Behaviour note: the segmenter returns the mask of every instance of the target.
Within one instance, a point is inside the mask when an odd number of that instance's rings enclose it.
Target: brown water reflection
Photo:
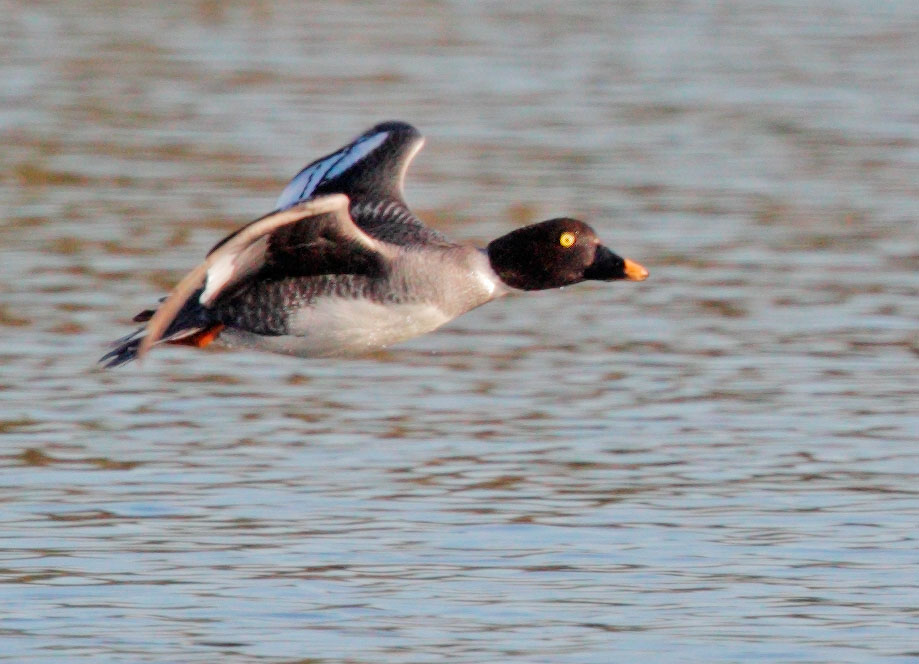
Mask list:
[[[760,0],[749,3],[196,3],[9,3],[0,30],[0,198],[6,211],[0,233],[0,418],[3,659],[11,661],[361,662],[862,661],[915,660],[917,397],[919,115],[915,111],[919,13],[911,2],[817,1],[807,6]],[[267,210],[284,184],[306,161],[387,117],[412,121],[430,138],[409,179],[409,198],[424,219],[458,237],[487,240],[519,224],[562,213],[588,218],[614,247],[649,264],[653,279],[630,288],[590,285],[489,305],[432,335],[367,359],[306,362],[259,354],[162,350],[143,367],[103,374],[92,367],[104,343],[130,329],[129,315],[154,301],[226,231]]]

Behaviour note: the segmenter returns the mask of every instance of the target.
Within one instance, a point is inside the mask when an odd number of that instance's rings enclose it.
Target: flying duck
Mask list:
[[[113,344],[113,349],[99,360],[108,368],[141,358],[156,344],[167,343],[203,347],[215,341],[227,346],[251,348],[306,357],[350,356],[366,353],[434,330],[461,314],[511,292],[558,288],[588,280],[644,280],[648,275],[646,268],[607,249],[587,224],[571,218],[556,218],[515,230],[489,243],[485,249],[455,242],[423,224],[409,209],[403,198],[403,181],[408,166],[425,141],[412,125],[396,121],[378,124],[335,152],[309,164],[290,181],[276,203],[276,210],[231,233],[211,249],[204,261],[186,275],[156,309],[142,311],[133,319],[146,325]]]

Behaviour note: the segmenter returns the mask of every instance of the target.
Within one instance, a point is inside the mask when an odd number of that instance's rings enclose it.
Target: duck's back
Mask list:
[[[350,213],[356,224],[363,230],[376,239],[405,247],[422,245],[439,246],[451,246],[455,244],[442,233],[425,225],[401,200],[371,196],[351,200]]]

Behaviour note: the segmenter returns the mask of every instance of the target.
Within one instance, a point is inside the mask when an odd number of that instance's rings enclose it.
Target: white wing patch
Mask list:
[[[293,178],[283,191],[276,204],[276,209],[283,209],[303,200],[308,199],[321,184],[342,174],[365,158],[380,146],[389,135],[389,131],[361,138],[335,153],[305,168]]]
[[[199,302],[207,307],[213,299],[227,287],[242,280],[259,269],[263,264],[268,245],[267,237],[261,237],[238,253],[227,253],[218,257],[207,270],[204,290],[199,298]]]

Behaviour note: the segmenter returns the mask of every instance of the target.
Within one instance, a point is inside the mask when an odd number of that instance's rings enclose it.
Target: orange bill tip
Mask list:
[[[629,259],[624,259],[624,272],[628,280],[635,281],[643,281],[649,276],[649,272],[645,267],[638,263]]]

